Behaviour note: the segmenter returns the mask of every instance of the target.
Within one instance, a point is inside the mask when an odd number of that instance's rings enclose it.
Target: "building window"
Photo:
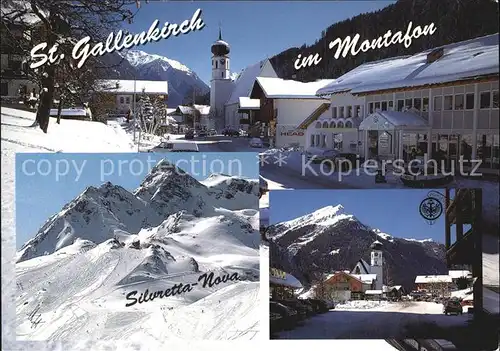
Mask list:
[[[122,95],[120,98],[120,104],[124,104],[124,98]]]
[[[498,109],[499,107],[499,92],[497,89],[496,91],[492,91],[492,108]]]
[[[218,62],[216,59],[215,64],[215,68],[218,69]]]
[[[374,111],[373,107],[374,107],[373,103],[372,102],[368,104],[369,112],[369,114],[372,114]]]
[[[491,107],[491,93],[489,92],[481,92],[480,95],[480,108],[482,109],[486,109]]]
[[[398,100],[397,103],[397,111],[402,111],[404,107],[404,100]]]
[[[340,120],[337,124],[337,128],[344,128],[344,123],[341,121]]]
[[[332,137],[333,149],[338,150],[342,150],[342,134],[333,134]]]
[[[339,117],[342,118],[344,117],[344,107],[342,106],[340,107],[339,108]]]
[[[454,109],[457,110],[463,110],[464,108],[464,95],[460,94],[461,95],[455,95],[454,100]]]
[[[441,111],[442,109],[442,98],[441,96],[437,96],[435,97],[434,98],[434,103],[433,110],[436,111]]]
[[[387,101],[382,101],[381,106],[382,111],[387,111]]]
[[[126,100],[126,104],[130,104],[130,97],[126,97],[125,102]]]
[[[352,117],[352,106],[347,106],[347,117]]]
[[[322,147],[325,148],[326,148],[327,144],[326,143],[326,135],[322,135]]]
[[[224,72],[221,72],[221,76],[223,79],[224,75]]]
[[[320,135],[318,134],[316,135],[315,136],[315,145],[318,146],[320,145]]]
[[[360,117],[361,115],[361,107],[360,105],[356,105],[355,108],[355,116],[353,117]]]
[[[388,106],[389,110],[393,111],[394,109],[394,103],[392,100],[388,102]]]
[[[332,118],[337,118],[337,107],[333,106],[335,107],[332,107]]]
[[[416,110],[421,111],[422,106],[421,105],[421,98],[414,98],[413,101],[413,106]]]
[[[468,93],[470,94],[466,94],[465,99],[466,100],[466,104],[465,108],[468,110],[472,110],[474,107],[474,94],[472,93]]]
[[[7,82],[4,82],[0,83],[0,95],[3,96],[7,96],[8,94],[8,84]]]
[[[443,110],[452,110],[453,106],[453,96],[451,95],[447,95],[449,96],[444,96],[443,105]]]
[[[315,136],[313,135],[311,135],[310,142],[310,146],[313,147],[315,146],[314,142],[315,140]]]
[[[381,106],[381,103],[380,102],[376,102],[375,101],[374,106],[375,111],[380,110]]]
[[[422,111],[424,112],[428,112],[429,108],[429,99],[428,97],[424,97],[423,100],[422,107]]]

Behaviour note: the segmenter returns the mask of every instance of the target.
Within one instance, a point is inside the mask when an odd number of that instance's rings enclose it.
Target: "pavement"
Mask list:
[[[443,337],[444,329],[459,326],[465,326],[472,315],[465,314],[460,316],[451,315],[447,316],[441,313],[442,305],[428,302],[414,302],[412,303],[394,303],[386,309],[358,310],[334,309],[324,314],[316,315],[305,321],[303,325],[289,331],[282,332],[277,335],[279,339],[409,339],[413,338],[428,339],[438,339]]]

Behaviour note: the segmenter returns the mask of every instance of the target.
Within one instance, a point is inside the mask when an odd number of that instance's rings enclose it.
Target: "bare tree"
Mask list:
[[[166,105],[161,98],[154,97],[150,97],[146,94],[142,94],[138,103],[138,125],[142,133],[145,133],[151,135],[155,135],[156,132],[161,124],[162,120],[166,118]]]
[[[92,57],[82,67],[78,67],[72,59],[72,51],[75,43],[82,38],[89,37],[89,43],[101,42],[124,21],[132,21],[135,14],[131,9],[140,7],[140,0],[44,0],[7,0],[2,6],[2,41],[16,46],[16,52],[25,57],[31,57],[31,52],[35,45],[45,43],[37,53],[49,55],[50,49],[55,48],[55,62],[48,61],[38,68],[26,70],[27,79],[40,86],[40,98],[34,126],[39,126],[46,134],[48,129],[50,110],[53,104],[56,82],[69,94],[76,95],[83,91],[92,91],[95,73],[111,67],[102,57]],[[10,32],[8,23],[15,23],[24,29],[24,35],[21,39],[14,33]],[[34,63],[31,58],[25,63],[30,65]],[[36,22],[36,28],[32,27]]]

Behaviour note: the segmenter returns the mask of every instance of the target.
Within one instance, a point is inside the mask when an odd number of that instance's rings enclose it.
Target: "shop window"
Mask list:
[[[461,95],[455,95],[454,100],[454,109],[457,110],[463,110],[464,108],[464,95],[460,94]]]
[[[398,100],[397,103],[397,111],[403,111],[404,105],[404,100]]]
[[[480,95],[480,108],[482,109],[486,109],[491,107],[491,93],[489,92],[481,92]]]
[[[422,100],[422,111],[424,112],[428,112],[429,108],[429,99],[428,97],[424,97]]]
[[[449,96],[444,96],[443,103],[443,110],[452,110],[453,104],[453,96],[451,95],[447,95]]]
[[[406,109],[410,109],[412,106],[412,99],[405,99],[405,107]]]
[[[381,106],[381,103],[380,102],[376,102],[375,101],[374,106],[375,111],[380,110]]]
[[[497,89],[496,91],[492,91],[492,108],[498,109],[499,107],[499,92]]]
[[[434,103],[433,110],[436,111],[441,111],[442,109],[442,96],[438,96],[434,97]]]
[[[374,106],[372,102],[368,104],[369,114],[372,114],[374,111],[373,107],[374,109]]]
[[[388,102],[388,109],[392,111],[394,111],[394,103],[392,100]]]
[[[493,135],[479,134],[477,136],[477,141],[476,158],[482,161],[481,167],[488,168],[492,168],[492,147]]]
[[[382,111],[387,111],[387,101],[382,101],[381,106]]]
[[[466,101],[465,108],[468,110],[472,110],[474,107],[474,95],[473,93],[469,93],[465,95],[465,99]]]
[[[414,98],[413,101],[413,106],[416,110],[421,111],[422,105],[421,107],[421,102],[422,102],[421,98]]]

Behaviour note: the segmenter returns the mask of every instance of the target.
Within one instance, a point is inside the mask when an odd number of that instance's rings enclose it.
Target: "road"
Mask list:
[[[355,310],[348,310],[336,309],[324,314],[317,315],[305,321],[303,325],[289,331],[285,331],[278,334],[278,339],[394,339],[417,338],[427,339],[442,338],[444,334],[438,335],[441,327],[465,326],[470,315],[465,314],[461,316],[446,316],[440,312],[442,308],[440,304],[424,302],[416,302],[414,303],[397,303],[391,304],[383,309]]]
[[[266,164],[261,166],[260,175],[264,178],[275,184],[275,187],[270,186],[270,190],[279,189],[346,189],[353,188],[344,184],[331,182],[323,178],[311,176],[305,177],[298,172],[284,166],[279,166],[276,164]],[[248,146],[249,138],[233,138],[217,136],[218,137],[209,137],[201,139],[194,139],[198,145],[200,152],[260,152],[259,148],[252,148]]]

